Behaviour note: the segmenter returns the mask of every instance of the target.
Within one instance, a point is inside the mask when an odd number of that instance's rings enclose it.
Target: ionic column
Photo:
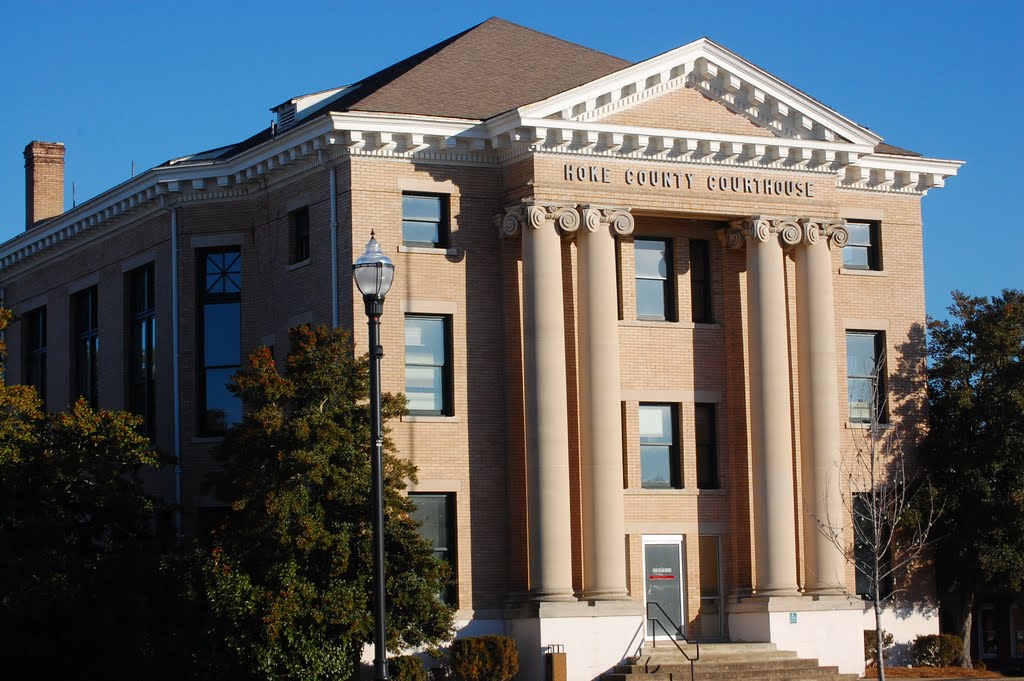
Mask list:
[[[832,265],[829,241],[842,248],[849,236],[842,223],[801,220],[804,241],[795,251],[797,301],[801,471],[804,505],[805,592],[812,594],[841,594],[845,588],[845,560],[842,550],[822,534],[843,538],[843,519],[837,366]]]
[[[530,566],[530,597],[537,601],[573,601],[571,549],[568,416],[562,276],[561,240],[556,225],[573,232],[579,225],[579,214],[571,207],[527,203],[507,212],[502,226],[506,234],[522,230],[524,366]]]
[[[750,399],[750,435],[753,469],[752,473],[756,560],[756,591],[758,595],[797,595],[795,504],[793,481],[793,447],[791,423],[784,253],[780,238],[790,245],[799,242],[799,227],[794,220],[754,217],[740,223],[740,229],[729,233],[729,246],[738,247],[746,243],[748,336]]]
[[[599,600],[627,600],[624,516],[617,295],[615,249],[615,235],[626,235],[632,233],[634,221],[628,210],[587,207],[582,209],[583,225],[577,236],[578,269],[579,373],[580,438],[582,467],[582,518],[584,553],[584,598]]]

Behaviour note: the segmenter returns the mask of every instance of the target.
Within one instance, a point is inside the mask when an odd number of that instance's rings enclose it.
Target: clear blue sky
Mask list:
[[[241,140],[270,123],[269,108],[294,95],[347,84],[494,15],[632,61],[642,60],[706,35],[884,137],[886,141],[933,157],[966,160],[960,175],[924,198],[927,310],[942,317],[952,288],[989,296],[1006,287],[1024,288],[1024,229],[1019,207],[1024,188],[1024,173],[1010,164],[1024,157],[1024,145],[1017,131],[1024,108],[1024,0],[968,2],[910,0],[857,2],[761,0],[622,2],[388,2],[366,3],[251,0],[247,2],[93,2],[36,0],[7,4],[0,17],[1,83],[4,122],[0,128],[0,240],[11,238],[24,229],[24,145],[34,139],[67,144],[67,206],[71,206],[71,182],[76,181],[80,202],[128,178],[133,160],[139,172],[176,156]]]

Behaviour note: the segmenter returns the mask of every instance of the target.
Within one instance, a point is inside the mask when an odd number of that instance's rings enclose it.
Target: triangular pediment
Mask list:
[[[520,108],[517,113],[523,119],[551,119],[575,122],[595,122],[653,128],[715,132],[730,134],[873,145],[882,141],[879,136],[710,40],[703,38],[541,101]],[[712,130],[717,124],[725,128]]]

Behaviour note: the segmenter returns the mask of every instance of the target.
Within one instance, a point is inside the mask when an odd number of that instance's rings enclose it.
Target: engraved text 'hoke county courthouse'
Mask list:
[[[800,181],[771,178],[754,178],[723,174],[719,175],[713,174],[703,178],[697,178],[694,173],[629,168],[618,172],[605,166],[564,164],[564,180],[571,182],[609,184],[624,184],[628,186],[655,187],[688,191],[702,191],[728,193],[754,194],[800,198],[814,198],[815,183],[811,181]]]

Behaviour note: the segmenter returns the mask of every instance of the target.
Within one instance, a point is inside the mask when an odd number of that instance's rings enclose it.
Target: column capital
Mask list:
[[[584,230],[588,233],[595,233],[603,227],[609,228],[613,235],[625,236],[631,234],[634,229],[635,221],[630,211],[630,207],[603,207],[588,204],[581,206]]]
[[[744,247],[747,241],[765,243],[776,234],[784,248],[791,248],[800,244],[813,245],[823,238],[840,248],[847,244],[849,237],[845,221],[841,220],[779,216],[752,216],[747,218],[732,221],[729,228],[725,233],[725,242],[729,248],[738,249]]]
[[[841,248],[845,246],[850,239],[845,220],[809,218],[800,218],[800,224],[803,229],[803,243],[810,246],[815,244],[822,240],[826,243]]]
[[[576,204],[570,204],[551,202],[540,202],[532,200],[525,200],[521,203],[513,206],[507,207],[502,222],[502,236],[511,237],[517,235],[524,229],[541,229],[551,221],[564,233],[572,234],[580,228],[580,214],[575,210]]]

